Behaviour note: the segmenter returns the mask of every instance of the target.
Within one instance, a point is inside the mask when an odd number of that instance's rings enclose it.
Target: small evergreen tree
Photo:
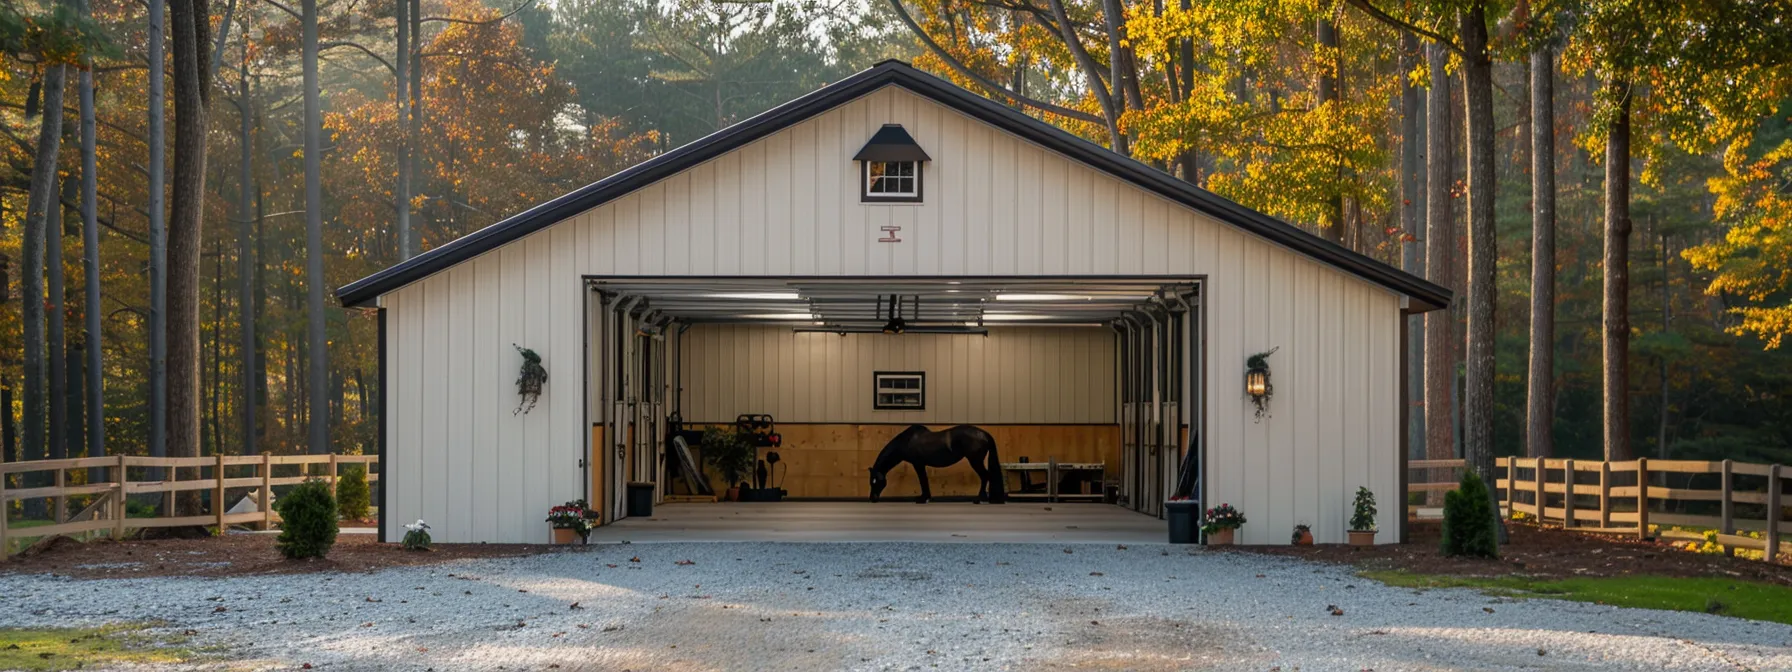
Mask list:
[[[1498,555],[1494,513],[1486,485],[1472,469],[1466,471],[1457,489],[1446,493],[1442,538],[1442,551],[1444,555],[1494,558]]]
[[[333,545],[338,533],[338,507],[327,483],[314,479],[302,483],[276,502],[276,508],[282,519],[282,530],[276,541],[277,547],[284,556],[290,559],[324,557]]]
[[[336,494],[341,519],[354,521],[363,520],[369,515],[370,503],[370,492],[365,467],[361,465],[350,465],[342,471],[338,480]]]

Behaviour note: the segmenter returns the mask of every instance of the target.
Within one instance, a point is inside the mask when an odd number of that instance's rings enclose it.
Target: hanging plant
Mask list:
[[[541,362],[541,358],[535,351],[512,344],[523,358],[518,378],[516,382],[521,400],[512,415],[525,414],[534,409],[548,377],[547,373]]]
[[[1269,414],[1269,403],[1273,395],[1273,386],[1270,379],[1270,369],[1266,359],[1279,349],[1279,346],[1268,351],[1254,354],[1247,358],[1246,385],[1246,392],[1255,407],[1255,419],[1258,423]]]

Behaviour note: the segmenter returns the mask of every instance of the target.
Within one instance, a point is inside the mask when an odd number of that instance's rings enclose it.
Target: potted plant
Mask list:
[[[734,428],[711,427],[706,429],[700,442],[703,460],[724,479],[726,486],[726,500],[737,501],[739,497],[739,489],[755,465],[757,457],[757,448],[749,435]]]
[[[1375,519],[1377,512],[1374,495],[1368,488],[1359,486],[1354,501],[1354,512],[1349,522],[1348,538],[1350,546],[1373,546],[1377,531]]]
[[[1200,512],[1198,502],[1187,496],[1176,496],[1169,499],[1165,505],[1166,517],[1169,529],[1169,544],[1192,544],[1197,542],[1200,528]]]
[[[1202,530],[1207,536],[1207,544],[1212,545],[1232,545],[1234,541],[1235,531],[1247,522],[1241,512],[1227,503],[1223,503],[1217,507],[1207,509],[1203,521]]]
[[[590,510],[583,499],[568,501],[563,505],[552,507],[546,519],[552,530],[554,544],[559,545],[571,544],[575,539],[582,543],[587,542],[589,534],[594,527],[595,512]]]
[[[1309,546],[1314,544],[1314,538],[1310,530],[1310,526],[1306,524],[1302,523],[1294,526],[1291,542],[1292,545],[1303,546]]]

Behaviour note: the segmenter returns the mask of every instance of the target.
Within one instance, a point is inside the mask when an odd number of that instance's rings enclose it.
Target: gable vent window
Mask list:
[[[859,163],[861,175],[861,201],[868,203],[888,202],[903,203],[920,203],[923,197],[923,183],[925,164],[931,160],[903,127],[897,124],[885,124],[855,156],[854,160]]]

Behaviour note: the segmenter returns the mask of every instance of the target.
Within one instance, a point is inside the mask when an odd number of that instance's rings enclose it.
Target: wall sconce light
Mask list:
[[[1258,423],[1269,414],[1269,403],[1275,391],[1270,381],[1270,369],[1266,359],[1279,349],[1279,346],[1268,351],[1255,354],[1248,357],[1246,362],[1247,368],[1245,376],[1245,391],[1255,407],[1255,419]]]

